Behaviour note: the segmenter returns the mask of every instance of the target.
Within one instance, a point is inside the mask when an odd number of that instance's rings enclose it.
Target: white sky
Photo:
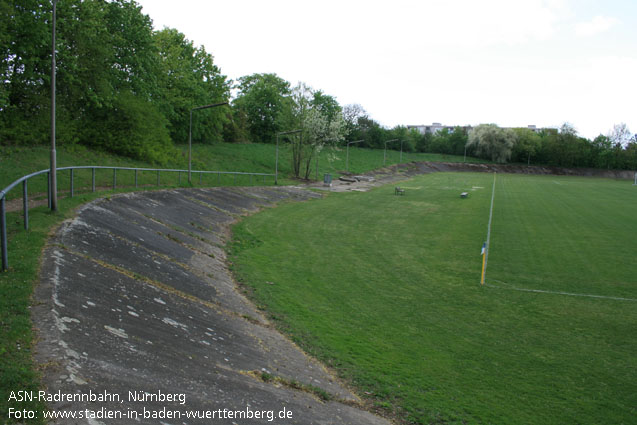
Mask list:
[[[137,0],[158,30],[166,26],[177,29],[213,56],[222,73],[232,79],[255,73],[275,73],[295,85],[299,80],[334,97],[342,104],[360,103],[373,119],[388,127],[411,124],[476,125],[482,123],[495,123],[501,126],[519,126],[558,127],[565,122],[572,124],[581,135],[592,139],[600,133],[607,134],[615,124],[626,123],[633,133],[637,133],[637,0],[625,0],[287,0]]]

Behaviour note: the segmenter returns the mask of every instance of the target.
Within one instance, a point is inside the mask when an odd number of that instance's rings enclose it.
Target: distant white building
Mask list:
[[[433,123],[430,125],[407,125],[407,129],[414,129],[418,130],[420,134],[425,134],[429,133],[431,134],[435,134],[444,129],[446,129],[450,132],[453,132],[456,127],[460,127],[467,132],[473,127],[469,125],[463,126],[457,126],[443,125],[440,123]],[[527,128],[537,133],[538,133],[545,128],[539,128],[535,125],[528,125]]]

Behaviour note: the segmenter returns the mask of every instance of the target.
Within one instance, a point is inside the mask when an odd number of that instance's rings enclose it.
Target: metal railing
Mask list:
[[[0,192],[0,241],[2,261],[2,271],[8,270],[8,258],[6,216],[6,196],[10,191],[21,183],[23,188],[23,205],[24,229],[28,230],[29,226],[28,201],[28,180],[39,175],[47,174],[47,185],[48,207],[51,208],[51,178],[49,169],[45,169],[22,177],[9,185]],[[74,166],[57,168],[57,171],[69,170],[70,174],[70,197],[74,197],[75,185],[75,170],[86,169],[92,169],[91,189],[94,193],[96,190],[96,170],[103,169],[113,170],[113,176],[112,185],[113,191],[117,186],[117,170],[123,170],[134,171],[134,187],[137,188],[139,183],[138,177],[140,172],[157,172],[157,186],[161,186],[161,173],[178,173],[179,177],[179,184],[181,184],[181,173],[188,175],[188,170],[172,169],[162,169],[119,167],[95,166]],[[199,171],[191,170],[192,174],[199,174],[199,183],[202,184],[202,178],[204,174],[217,174],[217,183],[220,185],[221,175],[234,175],[234,184],[236,185],[238,175],[250,176],[250,185],[255,177],[262,177],[265,184],[266,177],[270,176],[274,177],[276,174],[239,172],[213,171]]]

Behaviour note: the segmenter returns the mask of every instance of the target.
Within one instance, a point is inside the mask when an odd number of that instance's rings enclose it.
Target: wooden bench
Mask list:
[[[405,192],[403,188],[399,187],[395,187],[395,195],[404,195],[404,191]]]
[[[468,192],[464,192],[460,194],[460,197],[463,198],[467,198],[468,196]]]

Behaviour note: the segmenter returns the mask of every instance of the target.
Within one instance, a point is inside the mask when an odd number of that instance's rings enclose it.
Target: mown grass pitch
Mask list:
[[[360,394],[412,423],[582,424],[634,423],[637,416],[637,236],[637,191],[630,182],[574,177],[498,175],[486,286],[480,286],[480,248],[486,236],[493,174],[443,173],[424,176],[402,183],[406,196],[394,196],[394,185],[363,193],[332,194],[323,200],[284,205],[247,218],[234,228],[235,243],[229,248],[237,277],[251,288],[256,301],[304,348],[327,363],[358,387]],[[609,296],[625,300],[522,291],[518,289]],[[465,191],[471,193],[466,200],[458,196]]]

